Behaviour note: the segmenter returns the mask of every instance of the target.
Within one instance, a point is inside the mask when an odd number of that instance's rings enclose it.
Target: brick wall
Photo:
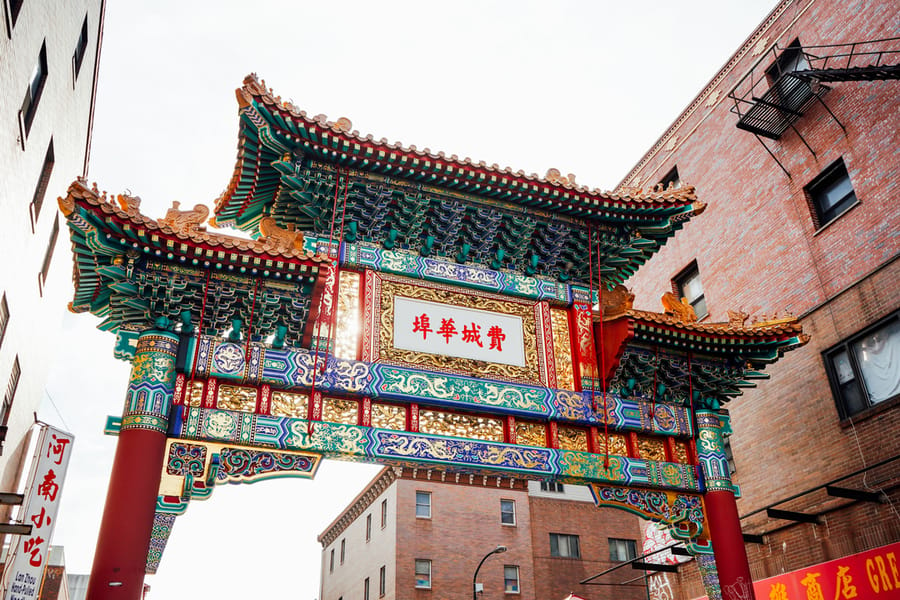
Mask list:
[[[634,587],[603,585],[579,585],[578,582],[603,572],[616,564],[610,561],[609,538],[635,540],[638,553],[641,547],[641,535],[638,518],[617,509],[598,508],[592,503],[537,497],[531,497],[532,541],[534,552],[534,570],[537,598],[561,599],[571,592],[589,600],[613,599],[622,600],[642,599],[646,597],[646,591],[640,582],[634,582]],[[581,559],[551,557],[550,533],[579,535]],[[642,574],[627,566],[595,580],[602,584],[621,583]]]
[[[763,140],[790,174],[789,178],[751,133],[739,130],[728,93],[772,42],[783,48],[798,38],[803,46],[872,40],[900,36],[900,15],[892,1],[805,0],[781,3],[623,182],[623,186],[654,185],[676,164],[682,181],[694,185],[707,210],[681,231],[627,283],[636,295],[635,307],[660,311],[659,297],[670,288],[671,278],[696,259],[712,321],[727,321],[727,310],[741,309],[760,319],[788,311],[800,317],[811,341],[766,369],[771,378],[729,404],[734,432],[732,444],[742,496],[738,505],[742,515],[900,453],[900,401],[890,401],[842,423],[826,376],[822,352],[900,308],[900,186],[896,174],[900,165],[900,113],[897,109],[898,81],[834,83],[823,99],[837,119],[815,104],[794,125],[813,151],[790,129],[778,140]],[[768,534],[764,545],[747,545],[755,580],[899,540],[898,492],[893,490],[889,505],[835,500],[818,491],[779,508],[823,514],[823,524],[792,524],[755,515],[742,522],[745,531]],[[840,157],[845,163],[859,203],[825,227],[817,228],[804,187]],[[858,489],[896,486],[900,473],[896,464],[841,484]],[[695,569],[687,565],[675,579],[679,598],[703,595]]]
[[[397,600],[469,599],[472,595],[472,579],[480,559],[500,544],[509,547],[506,553],[490,556],[479,571],[478,581],[485,585],[481,600],[500,600],[505,598],[503,565],[519,566],[521,592],[516,598],[520,600],[536,600],[535,584],[531,574],[531,520],[524,482],[519,480],[512,489],[505,478],[498,487],[495,477],[486,479],[491,485],[485,485],[482,477],[473,478],[474,485],[468,484],[468,476],[461,476],[462,486],[424,478],[426,471],[419,471],[423,479],[414,480],[402,479],[397,481]],[[415,589],[414,563],[416,559],[432,560],[432,589]],[[432,518],[426,519],[415,518],[415,491],[431,492]],[[509,526],[500,524],[500,499],[511,499],[516,501],[516,526]]]

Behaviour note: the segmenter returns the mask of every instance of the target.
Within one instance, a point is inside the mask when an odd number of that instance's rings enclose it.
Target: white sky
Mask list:
[[[596,2],[283,2],[111,2],[107,5],[90,174],[101,188],[116,193],[128,190],[143,198],[142,211],[159,218],[173,200],[211,205],[230,179],[236,156],[237,108],[234,92],[246,74],[256,71],[275,91],[309,113],[350,118],[359,132],[544,175],[549,167],[576,174],[580,183],[609,190],[617,184],[768,13],[775,0],[640,1]],[[284,597],[312,600],[318,597],[321,548],[314,539],[377,472],[377,466],[324,462],[315,481],[281,480],[218,488],[207,502],[192,502],[186,514],[177,520],[158,574],[149,578],[152,599]],[[94,330],[97,320],[89,315],[70,315],[59,340],[61,360],[47,391],[56,404],[44,403],[38,416],[77,435],[53,544],[64,545],[69,573],[89,573],[116,440],[101,435],[106,416],[121,413],[129,366],[112,358],[114,335]]]

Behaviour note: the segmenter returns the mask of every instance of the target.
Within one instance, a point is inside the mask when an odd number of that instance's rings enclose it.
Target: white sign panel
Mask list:
[[[396,296],[394,300],[394,348],[525,367],[525,356],[523,322],[522,317]]]
[[[11,554],[7,559],[4,575],[5,589],[4,600],[31,600],[39,597],[42,579],[49,555],[49,547],[61,497],[61,493],[74,439],[72,435],[44,425],[39,433],[23,505],[19,513],[23,524],[32,526],[32,534],[13,537],[10,547]]]

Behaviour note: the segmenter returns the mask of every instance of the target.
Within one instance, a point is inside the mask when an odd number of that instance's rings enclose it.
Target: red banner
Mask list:
[[[753,583],[757,600],[900,600],[900,542],[823,563]]]

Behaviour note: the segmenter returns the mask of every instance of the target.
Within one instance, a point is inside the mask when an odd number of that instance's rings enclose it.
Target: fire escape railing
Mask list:
[[[868,81],[900,78],[900,37],[841,44],[807,46],[792,45],[781,49],[776,43],[764,53],[727,95],[735,103],[730,111],[738,116],[737,128],[753,133],[786,174],[791,175],[760,137],[778,140],[788,129],[792,129],[815,157],[815,152],[793,125],[815,103],[820,104],[841,128],[847,131],[823,100],[830,87],[823,84],[847,81]]]

